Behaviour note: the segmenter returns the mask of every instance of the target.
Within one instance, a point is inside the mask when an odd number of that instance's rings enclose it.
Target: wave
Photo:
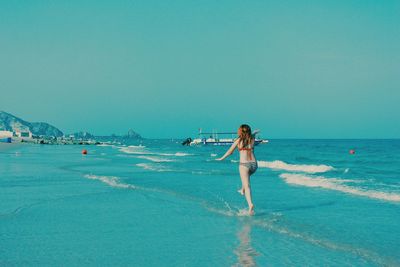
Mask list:
[[[145,146],[139,145],[140,146],[136,146],[130,145],[132,146],[124,147],[118,147],[120,152],[126,153],[129,154],[151,155],[166,156],[183,157],[188,156],[192,156],[193,154],[186,153],[182,152],[170,153],[166,153],[154,152],[147,150]]]
[[[99,144],[95,146],[102,147],[113,147],[114,145],[103,143],[104,144]]]
[[[126,146],[121,146],[113,144],[110,144],[105,143],[96,145],[98,147],[111,147],[117,149],[119,149],[124,147]]]
[[[258,166],[261,167],[268,168],[276,170],[295,171],[297,171],[309,173],[322,173],[330,171],[334,169],[332,166],[324,165],[307,165],[301,164],[303,165],[289,164],[282,161],[276,160],[271,162],[263,161],[258,161]]]
[[[332,178],[326,178],[322,176],[312,177],[300,174],[293,174],[285,173],[280,175],[281,178],[284,179],[286,183],[291,184],[299,185],[309,187],[317,187],[332,190],[338,191],[351,194],[370,198],[395,202],[400,202],[400,194],[384,192],[375,190],[365,190],[360,188],[349,186],[344,183],[349,182],[359,181],[357,180],[348,180]]]
[[[140,167],[146,170],[154,171],[159,172],[163,172],[174,171],[165,167],[158,164],[157,165],[153,164],[141,163],[135,165],[139,167]]]
[[[182,157],[187,156],[191,156],[194,154],[185,153],[181,152],[171,153],[159,153],[153,152],[155,153],[150,153],[152,154],[164,156],[171,156]]]
[[[158,157],[152,156],[140,156],[136,157],[139,158],[149,160],[155,162],[172,162],[175,161],[170,159]]]
[[[180,157],[188,156],[192,156],[193,154],[181,152],[176,152],[176,153],[172,155]]]
[[[124,153],[131,154],[150,154],[149,152],[145,150],[145,146],[140,146],[142,145],[136,146],[130,145],[132,146],[124,147],[120,147],[119,151]]]
[[[130,188],[135,189],[136,187],[132,185],[119,182],[119,178],[114,176],[100,176],[90,174],[85,175],[83,177],[94,180],[98,180],[109,185],[113,187],[120,188]]]

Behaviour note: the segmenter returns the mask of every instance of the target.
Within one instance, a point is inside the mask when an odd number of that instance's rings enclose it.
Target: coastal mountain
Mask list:
[[[0,131],[25,132],[30,131],[34,135],[52,136],[59,137],[63,136],[63,133],[57,128],[47,123],[41,122],[28,122],[21,119],[11,114],[7,113],[3,111],[0,111]]]
[[[95,136],[87,132],[82,131],[80,132],[79,132],[69,135],[72,136],[76,139],[80,139],[85,140],[94,139],[95,137]]]
[[[114,134],[109,135],[111,136],[95,136],[96,140],[108,141],[111,139],[115,141],[126,142],[126,141],[129,142],[133,141],[142,140],[144,139],[140,134],[131,129],[129,129],[129,131],[125,134],[120,135]]]
[[[143,139],[142,136],[133,130],[131,129],[129,129],[128,133],[124,137],[128,139]]]

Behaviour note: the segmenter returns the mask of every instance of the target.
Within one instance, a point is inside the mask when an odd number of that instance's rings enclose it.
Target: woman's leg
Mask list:
[[[254,206],[252,201],[251,192],[250,182],[249,178],[250,178],[249,172],[249,168],[248,168],[244,166],[240,166],[239,169],[239,171],[242,183],[242,188],[244,189],[244,193],[249,207],[249,214],[251,214],[251,216],[254,212]]]

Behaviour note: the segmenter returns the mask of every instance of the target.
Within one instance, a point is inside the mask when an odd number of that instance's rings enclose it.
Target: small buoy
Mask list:
[[[350,150],[349,151],[350,154],[355,154],[355,150],[352,149]]]
[[[85,155],[88,153],[86,149],[84,149],[83,151],[82,149],[82,154]]]

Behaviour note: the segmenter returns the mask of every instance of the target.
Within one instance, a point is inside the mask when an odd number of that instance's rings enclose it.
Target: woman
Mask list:
[[[225,154],[225,155],[216,160],[222,161],[223,160],[233,153],[236,147],[238,148],[240,156],[239,171],[242,183],[242,188],[238,192],[243,195],[245,195],[249,208],[249,215],[254,215],[254,206],[251,195],[250,178],[251,175],[254,174],[257,169],[257,162],[253,152],[254,148],[255,139],[252,134],[250,126],[244,124],[239,127],[238,132],[238,136],[239,136]]]

